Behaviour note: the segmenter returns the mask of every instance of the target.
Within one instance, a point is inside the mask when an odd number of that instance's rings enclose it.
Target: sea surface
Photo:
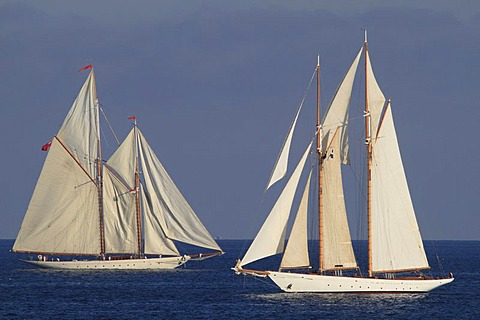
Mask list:
[[[437,261],[441,261],[444,271],[455,274],[455,282],[424,294],[315,294],[283,293],[267,279],[236,275],[230,269],[246,244],[243,240],[220,240],[219,244],[227,252],[222,256],[198,262],[188,262],[186,267],[168,271],[54,271],[34,268],[18,260],[18,255],[9,252],[14,240],[0,240],[0,319],[304,319],[480,319],[480,241],[446,241],[426,242],[425,246],[434,272],[440,272]],[[267,269],[277,269],[275,258],[265,261]],[[365,243],[355,242],[355,250],[364,249]],[[360,264],[365,262],[365,254],[357,254]]]

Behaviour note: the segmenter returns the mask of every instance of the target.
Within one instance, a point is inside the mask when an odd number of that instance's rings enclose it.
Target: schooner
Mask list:
[[[58,132],[51,141],[42,148],[48,153],[12,251],[29,254],[31,258],[24,261],[39,267],[61,269],[173,269],[192,259],[203,259],[224,253],[196,215],[162,165],[138,126],[135,117],[130,117],[134,122],[133,128],[111,157],[106,162],[102,157],[100,133],[99,105],[93,67],[89,65],[80,70],[92,69]],[[208,253],[192,255],[181,254],[175,242],[182,242],[195,246],[210,249]]]
[[[364,43],[338,88],[322,120],[320,106],[320,64],[318,60],[311,83],[316,74],[317,82],[317,111],[315,133],[315,163],[318,185],[311,189],[312,168],[309,173],[297,213],[294,219],[289,238],[285,247],[286,230],[295,193],[308,156],[312,151],[313,139],[309,144],[259,231],[242,259],[238,259],[234,269],[235,273],[269,278],[284,292],[354,293],[367,292],[426,292],[453,281],[452,273],[445,277],[433,277],[422,272],[430,268],[416,219],[397,140],[390,100],[386,100],[375,78],[369,57],[366,30]],[[365,140],[367,163],[366,201],[368,226],[368,275],[361,274],[352,245],[346,211],[342,179],[341,164],[348,164],[348,133],[349,121],[348,110],[355,75],[363,52],[365,82]],[[312,272],[308,250],[307,225],[307,208],[312,190],[317,189],[319,244],[318,270]],[[286,175],[290,144],[303,101],[302,101],[285,140],[268,184],[267,189]],[[254,270],[243,267],[251,263],[283,252],[279,270],[275,271]]]

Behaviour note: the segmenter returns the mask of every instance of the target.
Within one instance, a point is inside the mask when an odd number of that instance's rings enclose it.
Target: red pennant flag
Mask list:
[[[135,116],[131,116],[127,119],[131,120],[135,120],[137,118]]]
[[[91,64],[88,65],[80,69],[79,71],[87,70],[88,69],[92,69],[93,67],[93,65]]]
[[[43,151],[47,151],[50,147],[52,143],[52,141],[49,141],[49,142],[42,146],[41,150]]]

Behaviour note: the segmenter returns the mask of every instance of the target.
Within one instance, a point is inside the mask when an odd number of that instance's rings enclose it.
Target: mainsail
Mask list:
[[[94,75],[92,70],[69,111],[57,135],[53,138],[52,143],[33,194],[20,230],[13,247],[14,252],[28,252],[88,255],[96,255],[100,254],[99,215],[97,177],[98,141],[99,137],[98,126],[98,108]]]
[[[372,207],[373,255],[372,260],[373,264],[372,271],[378,272],[389,271],[424,269],[429,268],[409,191],[398,144],[390,104],[387,105],[383,118],[379,125],[378,138],[373,142],[372,169]]]

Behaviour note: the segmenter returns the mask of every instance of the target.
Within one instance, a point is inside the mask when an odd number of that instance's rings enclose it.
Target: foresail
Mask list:
[[[296,189],[305,163],[311,148],[312,143],[310,143],[293,173],[269,214],[261,228],[239,265],[242,266],[266,257],[282,252],[284,247],[285,233],[287,223]]]
[[[144,232],[145,244],[144,249],[146,254],[152,254],[169,255],[178,256],[180,254],[173,241],[167,238],[157,215],[154,214],[155,210],[151,196],[147,193],[143,187],[140,188],[142,206],[144,213]]]
[[[341,145],[340,156],[344,164],[349,163],[348,156],[348,137],[347,133],[348,123],[348,112],[353,84],[363,48],[362,46],[357,55],[338,88],[329,106],[322,123],[322,132],[323,136],[322,141],[322,150],[324,155],[327,148],[330,144],[334,134],[339,127],[340,129],[340,147]]]
[[[373,234],[372,243],[373,257],[372,255],[373,271],[389,271],[415,269],[424,269],[429,267],[415,215],[403,166],[394,125],[391,109],[388,103],[379,127],[378,137],[373,145],[372,164],[372,230]]]
[[[289,153],[292,139],[294,132],[297,120],[299,116],[303,103],[299,107],[296,114],[294,119],[290,127],[286,138],[282,146],[280,153],[278,157],[271,175],[271,177],[266,189],[270,188],[274,183],[278,181],[284,177],[287,171]]]
[[[140,146],[140,155],[145,183],[145,188],[151,198],[152,212],[158,222],[162,227],[167,237],[173,240],[177,240],[197,246],[221,251],[221,249],[201,222],[174,183],[145,139],[142,133],[138,130]]]
[[[100,241],[98,203],[98,196],[96,184],[58,140],[54,138],[35,188],[20,230],[13,247],[13,251],[47,253],[86,254],[96,255],[100,253]]]
[[[76,158],[79,162],[89,173],[92,177],[96,177],[96,160],[98,156],[99,124],[97,95],[93,69],[86,80],[73,104],[68,113],[60,129],[57,134],[57,136]]]
[[[357,267],[351,240],[345,204],[341,170],[341,145],[340,140],[341,127],[333,135],[330,145],[326,150],[325,158],[322,163],[323,167],[323,258],[324,256],[323,269],[328,270],[337,268],[348,269],[353,269]]]
[[[280,266],[281,269],[291,268],[308,267],[310,266],[308,251],[307,219],[311,173],[311,169],[309,174],[303,194],[296,217],[294,221],[290,235],[284,253]]]

